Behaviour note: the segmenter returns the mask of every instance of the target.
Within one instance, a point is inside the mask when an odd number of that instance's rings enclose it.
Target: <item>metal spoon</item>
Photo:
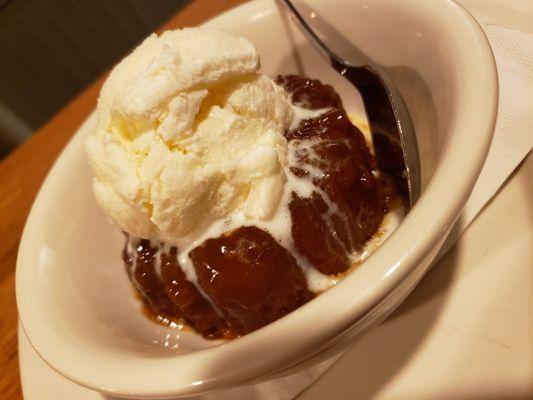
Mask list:
[[[277,0],[291,15],[302,33],[319,53],[330,62],[331,66],[357,88],[362,97],[370,127],[376,158],[379,168],[393,178],[397,185],[399,191],[405,201],[406,211],[412,207],[420,195],[420,165],[418,149],[414,131],[409,114],[399,94],[389,79],[383,71],[371,66],[343,59],[333,52],[311,28],[290,0]]]

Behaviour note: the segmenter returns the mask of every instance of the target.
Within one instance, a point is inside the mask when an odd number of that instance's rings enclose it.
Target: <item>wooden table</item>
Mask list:
[[[519,312],[530,310],[533,293],[528,285],[531,280],[530,266],[532,229],[530,223],[533,210],[530,204],[524,207],[525,201],[533,196],[533,155],[530,156],[503,190],[461,239],[461,243],[439,263],[388,321],[356,346],[309,390],[302,395],[302,399],[366,398],[381,393],[383,398],[405,398],[420,397],[422,393],[442,394],[463,393],[458,398],[472,397],[483,398],[484,389],[490,399],[498,395],[496,383],[508,394],[507,398],[531,398],[533,391],[530,378],[533,364],[527,356],[531,341],[527,331],[527,315]],[[0,249],[0,400],[22,399],[18,363],[17,340],[17,317],[14,281],[16,254],[25,220],[36,193],[53,162],[65,144],[93,108],[103,79],[100,78],[62,110],[29,140],[0,164],[0,236],[4,244]],[[165,24],[160,30],[195,25],[216,14],[238,4],[244,0],[196,0]],[[474,296],[472,291],[479,283],[493,296],[507,297],[516,309],[513,317],[504,304],[495,309],[480,311],[487,302],[485,292]],[[509,12],[503,20],[517,22],[518,28],[530,32],[528,15]],[[462,370],[472,369],[458,380],[457,365],[442,362],[458,356]],[[464,3],[486,7],[488,0],[460,0]],[[390,353],[386,364],[374,354],[384,349]],[[515,10],[523,7],[523,0],[505,0],[505,5],[515,4]],[[391,354],[390,343],[401,343]],[[423,392],[420,387],[435,386],[431,391]],[[496,335],[496,324],[504,329]],[[516,292],[522,293],[522,299],[517,299]],[[509,375],[510,364],[515,373]],[[499,246],[511,242],[514,246]],[[354,385],[355,380],[365,383]],[[477,396],[464,396],[473,392]],[[507,253],[502,248],[509,248]]]
[[[3,244],[0,248],[0,398],[4,400],[22,399],[18,361],[17,332],[18,317],[15,298],[15,269],[17,252],[23,228],[30,208],[41,184],[57,156],[70,138],[95,106],[97,97],[104,78],[104,75],[91,85],[65,107],[19,148],[0,163],[0,239]],[[245,1],[242,0],[226,0],[222,1],[204,0],[195,0],[163,25],[160,30],[165,30],[197,25],[219,13]]]

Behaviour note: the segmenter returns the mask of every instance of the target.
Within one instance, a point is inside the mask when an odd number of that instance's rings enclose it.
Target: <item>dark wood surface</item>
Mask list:
[[[17,331],[18,317],[15,298],[15,271],[17,252],[22,232],[28,213],[41,184],[54,161],[67,142],[95,106],[97,98],[104,76],[92,84],[49,121],[19,148],[0,163],[0,239],[2,243],[0,247],[0,399],[5,400],[18,400],[22,399],[18,360]],[[244,2],[243,0],[195,0],[163,25],[160,30],[173,29],[197,25],[217,14]]]

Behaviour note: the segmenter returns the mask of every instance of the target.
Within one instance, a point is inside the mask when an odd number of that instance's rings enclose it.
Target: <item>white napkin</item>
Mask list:
[[[499,76],[499,107],[495,135],[484,167],[463,212],[441,254],[448,250],[500,188],[533,147],[533,35],[526,33],[494,25],[484,25],[484,29],[494,52]],[[286,400],[293,399],[323,374],[341,356],[337,356],[292,376],[280,378],[252,386],[231,389],[223,392],[201,397],[206,400],[231,400],[236,399],[259,400]]]
[[[494,53],[498,70],[499,84],[499,107],[494,138],[490,148],[486,162],[458,223],[457,232],[462,233],[495,194],[533,147],[533,35],[494,25],[485,25],[484,30],[488,38]]]

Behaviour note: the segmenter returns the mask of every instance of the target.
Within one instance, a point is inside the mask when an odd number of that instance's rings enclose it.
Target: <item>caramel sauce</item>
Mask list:
[[[195,330],[208,339],[222,338],[230,339],[249,333],[284,316],[312,299],[316,294],[310,291],[298,260],[302,257],[315,268],[324,274],[341,277],[354,267],[349,255],[360,249],[377,232],[386,211],[395,205],[396,194],[387,177],[375,178],[376,163],[368,148],[363,135],[349,120],[339,96],[330,86],[311,79],[291,75],[278,77],[277,82],[291,95],[293,103],[308,109],[330,108],[317,118],[304,120],[294,129],[285,134],[287,141],[295,145],[306,140],[307,145],[297,152],[296,163],[290,166],[290,173],[299,178],[311,180],[316,189],[310,197],[303,197],[294,192],[288,205],[292,221],[291,232],[296,252],[292,253],[281,245],[268,233],[254,226],[241,227],[215,238],[207,240],[189,252],[197,277],[197,286],[187,279],[179,264],[176,247],[160,253],[145,239],[132,251],[125,248],[123,255],[130,278],[149,308],[166,321],[185,321]]]
[[[299,177],[309,175],[309,165],[321,171],[320,177],[313,178],[313,184],[322,190],[335,205],[337,212],[331,212],[323,197],[316,192],[309,198],[293,197],[290,206],[292,221],[292,234],[298,251],[304,256],[323,274],[338,274],[352,266],[348,254],[361,249],[365,242],[376,232],[383,218],[384,205],[378,189],[378,183],[372,172],[374,162],[363,135],[350,121],[341,103],[340,96],[328,85],[323,85],[319,81],[295,76],[278,77],[277,82],[283,86],[292,96],[293,101],[303,101],[306,107],[312,109],[331,107],[331,110],[316,118],[302,121],[297,128],[287,133],[286,137],[289,142],[296,140],[313,140],[312,150],[319,158],[310,159],[306,152],[298,158],[302,165],[290,170]]]
[[[254,226],[238,228],[226,235],[213,239],[209,239],[188,254],[195,265],[199,283],[206,293],[223,313],[230,325],[240,335],[253,331],[287,314],[314,297],[313,293],[308,290],[305,277],[293,256],[268,233]]]

